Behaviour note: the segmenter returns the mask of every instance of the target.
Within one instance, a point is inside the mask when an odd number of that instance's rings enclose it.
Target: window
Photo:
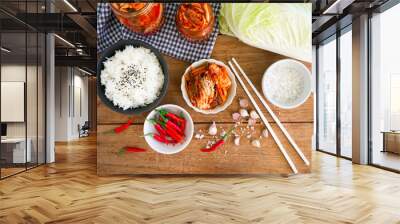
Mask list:
[[[46,56],[45,47],[46,41],[45,34],[28,26],[11,15],[1,12],[0,17],[10,22],[0,24],[0,45],[1,49],[0,56],[0,88],[1,92],[0,103],[1,142],[0,147],[0,179],[10,176],[45,163],[45,62]],[[45,2],[41,1],[29,2],[13,0],[15,1],[2,1],[0,6],[9,6],[13,9],[18,9],[21,16],[25,13],[38,13]]]
[[[340,37],[340,136],[341,134],[340,141],[340,155],[345,157],[352,158],[352,38],[351,25],[343,33]]]
[[[317,149],[321,151],[326,152],[347,158],[352,158],[352,27],[349,25],[335,35],[322,42],[318,48],[317,60],[318,64],[318,68],[317,118],[318,131]]]
[[[324,151],[332,153],[336,153],[336,40],[334,39],[324,44],[319,46],[318,51],[318,98],[318,146],[317,144],[318,149]]]
[[[370,128],[370,137],[372,142],[370,154],[370,160],[372,164],[396,170],[400,170],[400,82],[400,64],[398,58],[400,47],[398,40],[400,39],[400,32],[396,28],[400,19],[400,3],[379,14],[374,14],[371,20],[371,41],[372,39],[371,48],[371,76],[370,119],[371,123]]]
[[[400,99],[399,101],[400,93],[400,73],[396,74],[391,74],[390,79],[390,115],[389,120],[390,130],[400,130]]]

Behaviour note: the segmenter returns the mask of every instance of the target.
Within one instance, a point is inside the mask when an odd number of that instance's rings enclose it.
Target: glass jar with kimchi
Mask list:
[[[163,16],[164,9],[163,4],[159,3],[111,3],[112,10],[119,21],[124,25],[134,32],[141,34],[148,35],[153,34],[159,30],[163,24],[164,19]]]
[[[186,38],[191,41],[202,41],[208,39],[213,30],[215,20],[213,11],[209,3],[184,3],[179,6],[176,16],[176,24],[177,28],[182,35]]]

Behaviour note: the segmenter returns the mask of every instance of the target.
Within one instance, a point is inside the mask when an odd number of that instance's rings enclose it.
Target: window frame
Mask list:
[[[24,30],[16,31],[11,33],[20,33],[21,35],[25,35],[25,54],[24,58],[25,62],[25,80],[24,111],[25,133],[24,137],[25,141],[25,164],[24,169],[5,176],[3,176],[2,169],[3,169],[0,165],[0,181],[16,175],[38,167],[47,163],[47,109],[46,111],[47,105],[47,44],[48,42],[47,37],[47,33],[39,30],[19,20],[7,11],[0,7],[0,11],[8,15],[13,19],[18,22],[22,23]],[[28,136],[27,99],[27,86],[28,78],[27,80],[28,70],[28,33],[36,35],[36,55],[37,57],[35,62],[36,68],[36,123],[36,135],[35,137],[37,141],[39,137],[39,112],[38,114],[39,106],[39,101],[38,94],[39,86],[38,77],[39,73],[38,69],[39,63],[39,34],[43,34],[43,39],[41,39],[43,45],[41,51],[43,54],[41,59],[45,61],[42,65],[42,80],[44,89],[43,94],[44,98],[42,99],[44,112],[43,119],[42,121],[44,126],[43,137],[43,155],[41,155],[43,162],[39,162],[39,144],[37,144],[36,153],[36,162],[32,165],[28,167],[27,156],[27,142]],[[9,31],[4,31],[0,29],[0,47],[2,44],[2,34],[9,33]],[[2,60],[2,55],[0,52],[0,83],[2,78],[1,74]],[[39,7],[38,9],[39,0],[36,0],[32,2],[36,4],[36,10],[38,13]],[[27,5],[28,1],[20,1],[25,3],[25,12],[27,12]],[[1,157],[1,145],[0,143],[0,159]],[[48,8],[46,7],[46,13]],[[1,125],[1,118],[0,123]],[[1,29],[1,23],[0,26]],[[0,99],[1,102],[1,96]],[[1,105],[0,108],[1,111]]]
[[[397,173],[400,173],[400,170],[394,169],[389,167],[374,163],[373,160],[373,139],[372,120],[373,116],[372,111],[372,90],[373,92],[372,83],[372,75],[373,77],[372,70],[373,72],[372,63],[372,56],[373,52],[372,49],[373,45],[372,40],[373,42],[372,27],[372,20],[375,14],[379,14],[383,13],[388,10],[397,5],[400,4],[400,0],[389,0],[384,3],[378,7],[368,11],[368,29],[367,33],[368,45],[368,53],[367,62],[368,66],[367,70],[368,84],[368,130],[368,156],[367,161],[368,159],[368,165],[379,168],[385,170]]]
[[[341,144],[341,119],[340,114],[341,110],[340,105],[341,101],[340,92],[341,72],[341,68],[340,59],[341,61],[340,52],[340,40],[341,36],[348,32],[352,31],[352,23],[350,23],[344,27],[325,39],[321,41],[316,46],[316,71],[315,69],[316,75],[316,151],[322,152],[328,154],[349,160],[352,160],[352,158],[342,155]],[[319,139],[319,99],[320,95],[319,80],[319,70],[320,62],[319,64],[320,57],[318,49],[323,42],[325,44],[331,41],[336,41],[336,84],[335,82],[336,88],[336,152],[334,153],[328,151],[320,148]]]

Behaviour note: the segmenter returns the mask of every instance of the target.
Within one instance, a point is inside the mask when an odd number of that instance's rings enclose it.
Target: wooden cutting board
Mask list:
[[[259,138],[263,125],[259,120],[250,139],[246,136],[242,136],[240,146],[234,146],[232,136],[226,144],[217,151],[212,153],[204,153],[199,150],[207,145],[207,141],[213,140],[208,136],[201,140],[193,139],[188,147],[180,153],[172,155],[164,155],[154,152],[140,135],[143,135],[143,123],[147,113],[134,116],[134,124],[126,131],[120,134],[102,134],[127,121],[128,116],[114,112],[108,108],[98,98],[97,107],[98,117],[97,126],[98,130],[97,139],[97,167],[98,175],[135,174],[283,174],[287,175],[292,173],[288,164],[271,137],[261,139],[262,147],[257,149],[250,144],[251,139]],[[239,83],[235,100],[226,110],[215,115],[205,115],[196,112],[187,106],[181,94],[181,76],[190,63],[182,61],[165,56],[169,69],[170,80],[167,93],[161,104],[177,104],[186,109],[191,115],[195,124],[195,133],[200,130],[206,133],[212,121],[216,122],[219,130],[227,130],[234,125],[231,114],[239,110],[238,98],[248,98]],[[261,93],[261,81],[264,71],[273,63],[286,57],[246,45],[235,38],[219,34],[211,57],[226,63],[234,56]],[[313,128],[313,94],[302,106],[289,110],[280,109],[269,104],[309,160],[311,161],[311,147]],[[305,165],[264,108],[264,113],[281,140],[300,173],[310,173],[310,167]],[[115,153],[124,146],[133,146],[147,148],[147,152],[127,154],[123,156],[119,156]],[[242,126],[244,134],[250,132],[245,122]],[[306,67],[311,68],[311,64],[305,63]],[[253,95],[260,106],[261,102]]]

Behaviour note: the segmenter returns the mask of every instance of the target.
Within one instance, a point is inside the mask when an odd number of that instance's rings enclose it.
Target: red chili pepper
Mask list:
[[[155,127],[157,131],[160,135],[165,136],[167,135],[166,130],[165,130],[160,126],[162,125],[156,124]]]
[[[214,151],[222,145],[224,144],[230,134],[234,129],[234,127],[232,127],[224,136],[209,148],[204,148],[200,150],[203,152],[210,152]]]
[[[180,122],[184,122],[184,118],[183,120],[182,118],[178,116],[173,113],[169,112],[168,111],[164,109],[159,109],[161,110],[157,110],[162,117],[166,117],[171,120],[177,124],[182,123]]]
[[[160,122],[162,126],[167,128],[175,130],[175,131],[181,135],[184,135],[184,131],[182,131],[180,127],[176,124],[174,123],[170,120],[165,117],[161,114],[160,113],[160,117],[162,117],[163,121]]]
[[[145,152],[146,150],[147,149],[132,147],[126,147],[125,150],[127,152]]]
[[[186,125],[186,120],[185,120],[182,112],[181,111],[180,118],[184,121],[181,122],[179,127],[180,127],[183,132],[185,131]]]
[[[179,128],[177,130],[176,127],[178,127],[171,122],[172,121],[167,120],[166,122],[158,121],[156,122],[159,124],[166,130],[166,134],[176,141],[178,143],[182,141],[184,137],[183,133],[181,132]]]
[[[171,121],[170,120],[166,120],[166,124],[165,122],[167,129],[169,129],[167,128],[174,130],[181,135],[183,135],[183,133],[184,135],[183,130],[180,129],[180,127]]]
[[[153,133],[149,133],[151,134],[147,134],[145,135],[149,135],[153,137],[156,141],[167,144],[174,144],[177,142],[174,140],[169,140],[165,138],[167,137],[163,136]]]
[[[167,135],[166,130],[164,130],[160,124],[158,124],[156,120],[152,119],[149,121],[151,121],[155,128],[158,132],[160,135],[165,136]]]
[[[172,113],[167,113],[165,116],[173,121],[177,123],[179,123],[183,122],[183,119]]]
[[[162,143],[168,143],[165,137],[163,137],[157,134],[151,134],[154,139]]]
[[[168,136],[169,136],[173,139],[179,143],[180,142],[183,140],[183,136],[178,133],[173,129],[172,129],[167,126],[167,132]]]
[[[145,152],[146,150],[146,149],[134,147],[132,147],[126,146],[128,147],[124,147],[120,149],[119,148],[118,155],[122,155],[126,152],[132,153],[141,152]]]
[[[203,152],[210,152],[214,151],[220,146],[225,143],[225,140],[223,139],[221,139],[219,140],[209,148],[204,148],[200,150]]]
[[[129,119],[128,122],[120,126],[115,128],[114,130],[115,134],[116,132],[117,134],[122,132],[128,128],[132,123],[131,119],[130,121]]]
[[[129,127],[133,122],[133,121],[130,117],[129,119],[126,123],[119,126],[109,131],[104,132],[107,133],[114,133],[118,134],[129,128]]]

